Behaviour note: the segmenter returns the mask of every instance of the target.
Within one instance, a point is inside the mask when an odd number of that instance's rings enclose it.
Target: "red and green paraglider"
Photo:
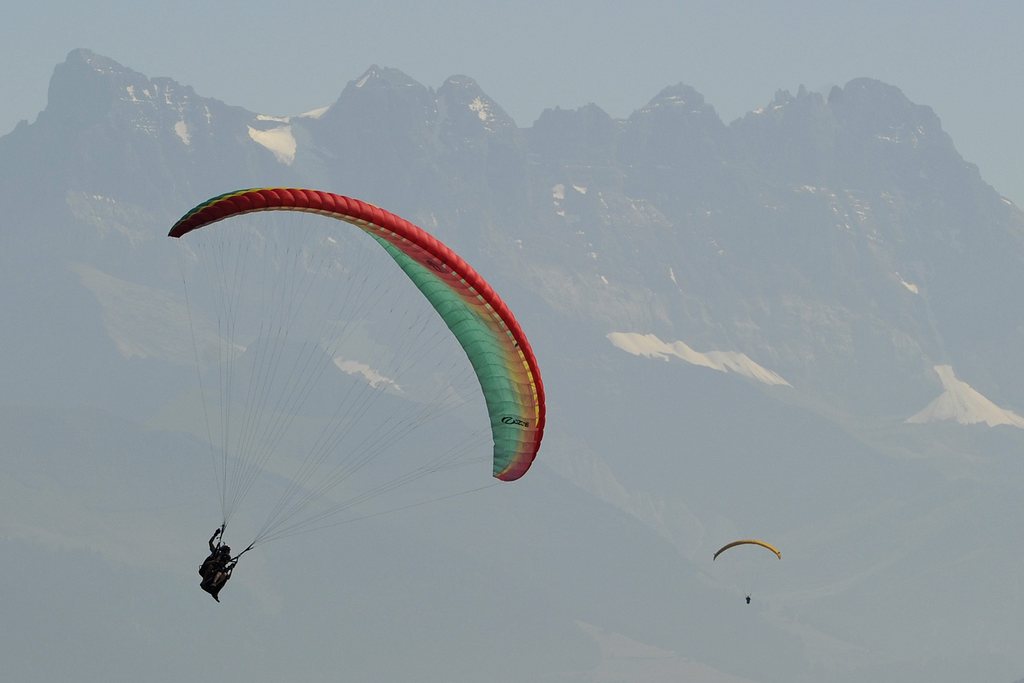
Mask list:
[[[283,306],[282,323],[252,322],[261,330],[245,339],[221,343],[219,376],[201,383],[201,391],[221,393],[202,402],[213,444],[219,441],[222,494],[225,522],[270,458],[259,449],[272,450],[266,443],[288,443],[281,435],[290,424],[309,382],[298,379],[284,391],[280,407],[266,407],[258,392],[270,393],[290,379],[291,370],[274,367],[293,340],[287,338],[293,320],[309,313],[289,300],[304,291],[309,250],[286,257],[274,254],[262,258],[261,263],[278,264],[292,258],[299,273],[279,291],[256,296],[242,280],[256,264],[247,249],[274,232],[275,228],[239,228],[233,225],[240,217],[258,213],[316,214],[352,225],[376,241],[432,307],[467,357],[489,418],[490,456],[493,477],[506,482],[523,477],[536,457],[545,429],[545,393],[536,357],[525,334],[507,305],[486,280],[449,247],[416,225],[370,203],[324,191],[294,188],[259,188],[234,191],[211,198],[189,211],[174,224],[168,236],[187,242],[210,231],[237,231],[235,237],[242,243],[235,255],[224,255],[219,245],[189,250],[182,260],[190,318],[197,364],[202,364],[202,332],[197,332],[196,289],[225,289],[224,301],[209,308],[224,317],[206,337],[222,340],[243,326],[232,321],[236,298],[247,297]],[[296,467],[305,488],[297,493],[294,485],[255,538],[260,542],[311,529],[333,509],[349,506],[448,465],[415,464],[412,470],[303,521],[301,514],[312,499],[319,499],[336,488],[369,459],[368,453],[384,450],[393,442],[396,419],[387,423],[382,435],[369,436],[357,445],[338,448],[334,434],[362,429],[362,416],[372,411],[357,403],[334,425],[324,429],[325,437],[312,445],[309,460]],[[399,383],[350,360],[342,361],[334,349],[316,353],[354,376],[362,373],[367,385],[399,387]],[[189,283],[202,272],[193,256],[204,248],[211,252],[210,286]],[[244,391],[232,374],[244,353],[253,357],[254,369]],[[343,451],[351,459],[322,475],[314,474],[332,451]],[[321,361],[311,351],[295,364],[295,375]],[[414,350],[420,344],[413,331],[394,341]],[[306,233],[322,223],[310,218],[317,226],[302,223],[288,234]],[[241,483],[233,492],[227,480],[235,476]],[[219,406],[230,401],[245,405],[239,409]],[[322,320],[344,320],[344,315],[322,316]],[[365,295],[352,292],[357,305]],[[251,462],[235,463],[248,457],[255,452]],[[384,310],[374,320],[388,316]]]

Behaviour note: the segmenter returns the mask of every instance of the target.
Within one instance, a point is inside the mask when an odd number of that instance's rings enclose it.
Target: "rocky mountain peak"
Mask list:
[[[539,154],[550,158],[573,162],[596,163],[607,162],[613,157],[617,137],[621,129],[621,123],[616,121],[607,113],[595,104],[589,104],[580,108],[569,110],[558,108],[546,109],[528,132],[531,147]]]
[[[704,113],[708,111],[714,112],[714,108],[706,103],[703,95],[690,86],[682,83],[678,83],[662,89],[640,112],[658,109],[666,109],[693,114]]]
[[[901,142],[913,145],[939,143],[944,145],[949,142],[942,130],[940,120],[929,106],[912,103],[899,88],[870,78],[860,78],[849,81],[844,88],[832,88],[827,102],[837,119],[856,132],[897,143]]]
[[[132,131],[150,134],[174,134],[187,145],[197,127],[209,125],[216,114],[221,115],[230,110],[243,117],[249,116],[240,108],[227,106],[215,99],[199,97],[192,87],[182,85],[167,77],[148,77],[124,66],[113,60],[85,49],[72,50],[64,62],[56,67],[50,83],[47,108],[40,115],[40,122],[86,127],[103,122]]]
[[[358,78],[350,82],[346,89],[350,87],[360,90],[369,90],[381,88],[422,88],[422,85],[400,70],[395,68],[383,67],[373,64]]]
[[[514,130],[517,126],[510,116],[491,98],[482,90],[475,80],[467,76],[458,75],[448,78],[437,92],[438,105],[448,123],[459,131],[468,132],[474,129],[481,132],[492,132]]]
[[[86,49],[77,49],[70,52],[65,61],[57,66],[50,81],[47,107],[39,116],[41,121],[53,120],[87,125],[103,117],[125,95],[126,87],[146,78],[122,66],[113,60],[96,54]]]
[[[359,78],[349,81],[336,102],[319,119],[319,129],[327,131],[334,138],[344,138],[361,130],[378,129],[383,125],[403,134],[429,127],[436,115],[436,109],[433,92],[398,69],[371,65]]]

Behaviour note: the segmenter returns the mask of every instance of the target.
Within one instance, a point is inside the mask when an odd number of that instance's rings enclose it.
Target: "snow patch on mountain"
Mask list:
[[[286,165],[290,165],[294,162],[297,144],[292,132],[290,124],[266,130],[259,130],[250,126],[248,128],[248,133],[251,139],[272,152],[277,160]]]
[[[696,351],[682,341],[666,342],[651,334],[613,332],[606,336],[612,344],[618,348],[634,355],[668,361],[674,357],[691,364],[705,367],[722,372],[736,373],[769,385],[791,386],[789,382],[778,374],[759,365],[743,353],[727,351],[711,351],[704,353]]]
[[[330,106],[324,106],[299,114],[299,118],[305,118],[318,119],[322,117],[330,108]]]
[[[128,97],[128,101],[135,103],[141,103],[143,100],[138,97],[136,93],[134,85],[130,84],[125,87]],[[147,99],[150,99],[151,97],[148,90],[144,89],[143,92]]]
[[[914,294],[919,294],[919,287],[915,284],[906,280],[896,271],[895,275],[903,287],[909,291]]]
[[[933,366],[944,388],[944,392],[930,403],[924,409],[907,419],[907,423],[926,423],[942,421],[954,421],[961,424],[974,424],[983,423],[989,426],[1006,425],[1024,429],[1024,418],[1009,410],[999,407],[965,382],[958,379],[950,365]]]
[[[485,123],[489,123],[493,121],[494,115],[488,103],[482,97],[476,97],[468,105],[471,111],[475,112],[480,121]]]
[[[360,88],[364,87],[369,80],[374,77],[378,75],[375,68],[371,67],[363,76],[356,81],[355,86],[356,88]]]
[[[190,145],[190,134],[186,121],[180,120],[174,124],[174,132],[182,141],[186,146]]]
[[[361,377],[371,386],[376,389],[383,386],[393,390],[399,393],[403,393],[400,385],[392,379],[381,374],[366,364],[358,361],[337,357],[332,360],[338,368],[350,376],[357,376]]]

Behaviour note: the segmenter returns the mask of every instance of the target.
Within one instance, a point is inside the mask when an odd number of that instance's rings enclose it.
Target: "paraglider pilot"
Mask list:
[[[218,594],[230,578],[239,556],[232,559],[230,547],[222,542],[222,536],[224,528],[223,525],[214,532],[208,542],[210,554],[203,562],[198,571],[202,578],[200,587],[212,596],[215,601],[219,602]]]
[[[747,595],[745,599],[746,600],[746,604],[750,604],[751,603],[751,599],[750,595]]]

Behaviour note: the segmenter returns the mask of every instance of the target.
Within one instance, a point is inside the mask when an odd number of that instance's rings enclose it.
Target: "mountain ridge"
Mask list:
[[[54,71],[53,100],[39,117],[0,138],[0,200],[6,215],[0,259],[0,295],[8,321],[0,330],[0,384],[17,471],[0,475],[11,501],[33,501],[28,512],[9,502],[3,545],[30,564],[47,555],[46,538],[61,538],[59,513],[33,521],[38,492],[66,502],[53,510],[90,511],[103,499],[135,504],[141,493],[164,485],[173,466],[126,468],[137,448],[183,463],[180,490],[199,491],[204,445],[163,418],[195,397],[194,344],[219,335],[212,323],[187,331],[179,247],[165,233],[184,211],[209,197],[243,187],[310,186],[356,196],[414,221],[456,250],[502,294],[534,345],[549,397],[549,429],[535,468],[519,483],[323,539],[309,586],[271,552],[261,570],[234,578],[235,595],[268,595],[253,620],[304,604],[317,618],[295,630],[303,652],[340,632],[361,673],[375,670],[365,654],[395,643],[386,665],[393,679],[465,681],[515,648],[516,669],[490,672],[489,680],[600,681],[623,667],[620,645],[689,663],[710,676],[770,681],[877,680],[961,680],[971,670],[1009,679],[1024,649],[1014,625],[1021,598],[1006,594],[1024,554],[1005,539],[1020,513],[1020,431],[1001,425],[904,422],[949,387],[935,367],[953,367],[975,393],[1010,416],[1024,414],[1024,328],[1016,295],[1024,284],[1024,214],[985,183],[978,168],[961,158],[935,113],[882,82],[858,78],[827,93],[778,91],[763,108],[728,123],[689,85],[668,85],[626,118],[612,118],[597,105],[545,110],[529,127],[519,127],[471,76],[454,75],[432,89],[393,69],[373,65],[343,86],[336,101],[311,115],[269,116],[201,96],[168,78],[149,78],[83,49]],[[742,588],[709,559],[724,538],[768,535],[785,547],[783,568],[745,610]],[[134,570],[115,554],[89,560],[89,576],[46,574],[89,599],[97,573]],[[84,532],[120,548],[124,531],[96,513]],[[98,468],[79,490],[60,464],[81,455]],[[332,593],[353,604],[358,627],[319,593]],[[150,648],[167,629],[151,625],[131,642]],[[457,648],[472,643],[475,665],[456,670]],[[187,512],[189,538],[199,532],[199,504]],[[149,543],[139,545],[140,562],[161,566]],[[129,582],[140,595],[154,578],[133,575]],[[43,579],[29,576],[32,595],[48,595]],[[459,600],[476,617],[458,624]],[[111,620],[122,637],[135,622]],[[168,514],[174,540],[187,537]]]

